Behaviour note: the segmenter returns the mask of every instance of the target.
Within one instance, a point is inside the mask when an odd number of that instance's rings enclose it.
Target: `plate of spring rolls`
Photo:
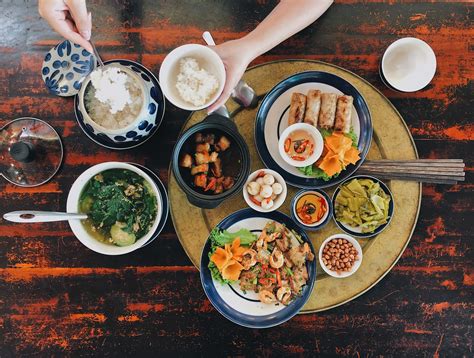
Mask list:
[[[363,162],[370,147],[373,131],[370,112],[366,102],[356,88],[344,79],[336,75],[320,71],[308,71],[293,75],[277,84],[264,98],[257,113],[255,128],[255,142],[257,150],[262,160],[267,167],[280,173],[288,184],[301,188],[322,188],[336,185],[353,174]],[[285,129],[296,123],[307,123],[317,128],[324,139],[324,150],[318,161],[312,165],[304,167],[292,166],[285,161],[279,151],[278,144],[280,138]]]

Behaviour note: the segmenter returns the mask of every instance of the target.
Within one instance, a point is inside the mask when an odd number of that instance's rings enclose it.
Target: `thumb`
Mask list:
[[[210,114],[220,107],[224,105],[227,101],[229,98],[231,94],[233,89],[231,85],[228,84],[230,83],[226,83],[222,93],[214,103],[210,106],[209,106],[207,110],[208,114]]]

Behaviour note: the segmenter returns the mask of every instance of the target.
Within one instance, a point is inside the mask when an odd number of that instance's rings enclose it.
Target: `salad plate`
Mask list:
[[[292,295],[292,299],[284,304],[280,302],[265,303],[261,301],[261,276],[258,276],[258,283],[252,282],[259,287],[259,294],[250,289],[243,291],[239,281],[224,282],[216,276],[216,268],[212,253],[216,252],[214,239],[216,234],[223,232],[227,235],[235,234],[244,246],[248,235],[253,234],[260,239],[262,231],[274,223],[283,224],[294,247],[298,249],[304,247],[311,251],[310,258],[314,253],[314,249],[305,232],[298,228],[291,218],[278,211],[263,213],[247,208],[238,211],[226,217],[214,229],[206,242],[201,255],[201,280],[205,293],[215,308],[228,319],[237,324],[252,328],[266,328],[278,325],[290,319],[299,312],[311,295],[316,277],[316,260],[308,258],[304,263],[308,278],[298,294]],[[264,270],[257,260],[258,270]],[[291,275],[296,281],[296,271]],[[282,266],[282,271],[287,267]],[[282,288],[282,283],[277,286]],[[285,279],[283,275],[281,280]]]
[[[256,148],[262,160],[268,168],[280,172],[287,183],[299,188],[323,188],[335,185],[352,175],[363,162],[370,147],[373,130],[369,108],[364,98],[354,86],[344,79],[334,74],[321,71],[306,71],[291,76],[285,79],[272,88],[264,98],[257,113],[255,124],[255,142]],[[351,131],[348,135],[359,151],[360,159],[354,164],[349,164],[338,174],[328,177],[324,177],[315,173],[309,173],[303,169],[292,166],[283,159],[278,147],[280,137],[287,127],[292,94],[297,92],[306,93],[310,90],[318,90],[324,93],[353,96],[353,108],[350,120]]]

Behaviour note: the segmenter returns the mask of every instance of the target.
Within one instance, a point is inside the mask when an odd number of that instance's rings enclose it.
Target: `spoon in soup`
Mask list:
[[[38,211],[30,211],[26,210],[24,211],[16,211],[7,213],[3,215],[3,219],[11,222],[20,223],[37,223],[52,222],[72,220],[84,220],[88,218],[87,214],[71,213],[56,212]]]

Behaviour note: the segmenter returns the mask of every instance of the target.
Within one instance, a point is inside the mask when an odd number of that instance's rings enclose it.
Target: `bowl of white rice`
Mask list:
[[[127,67],[117,63],[113,63],[98,68],[89,74],[85,80],[78,95],[79,97],[79,108],[84,118],[84,122],[92,127],[96,132],[105,134],[111,138],[120,137],[127,137],[127,133],[133,132],[141,121],[147,117],[147,108],[149,104],[149,95],[146,90],[142,79],[134,71]]]
[[[225,84],[226,74],[224,65],[220,57],[211,49],[205,46],[196,44],[188,44],[179,47],[170,52],[164,60],[160,68],[159,79],[165,97],[176,106],[182,109],[194,111],[203,109],[209,106],[216,101],[221,94]]]

